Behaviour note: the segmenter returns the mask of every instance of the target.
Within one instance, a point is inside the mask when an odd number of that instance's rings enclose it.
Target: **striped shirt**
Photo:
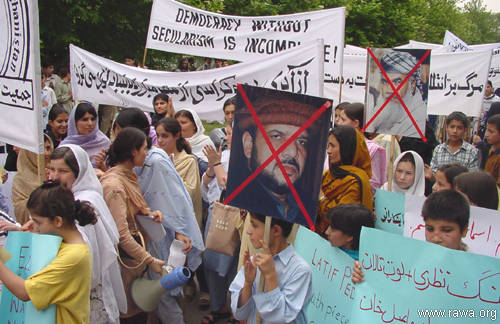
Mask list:
[[[431,168],[434,173],[436,172],[438,168],[446,164],[458,163],[466,167],[470,170],[475,170],[479,168],[478,151],[473,145],[465,141],[462,141],[462,145],[456,152],[452,153],[447,143],[443,143],[439,145],[434,149],[433,156],[431,162]]]

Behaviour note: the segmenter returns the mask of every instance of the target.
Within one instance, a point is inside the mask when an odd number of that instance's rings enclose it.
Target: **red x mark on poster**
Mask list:
[[[250,112],[271,152],[271,156],[267,159],[246,179],[224,200],[223,204],[228,204],[250,183],[275,159],[286,181],[288,186],[302,213],[310,229],[314,231],[315,227],[313,222],[288,175],[278,155],[283,152],[292,142],[296,140],[301,133],[305,130],[327,109],[331,106],[331,102],[327,101],[308,119],[306,123],[299,128],[291,137],[276,150],[273,146],[266,132],[241,84],[237,84],[238,91]]]
[[[417,131],[423,141],[427,143],[427,140],[422,132],[418,126],[416,122],[402,98],[399,93],[400,88],[404,86],[404,85],[422,63],[429,55],[432,51],[427,50],[421,59],[417,63],[413,68],[407,75],[398,87],[396,88],[376,57],[370,47],[366,47],[368,52],[375,62],[379,68],[384,77],[394,92],[386,100],[383,104],[366,124],[360,132],[364,132],[366,129],[375,119],[387,105],[394,96],[398,96],[397,97]]]

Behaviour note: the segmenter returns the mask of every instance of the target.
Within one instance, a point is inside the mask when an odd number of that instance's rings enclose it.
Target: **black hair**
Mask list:
[[[56,120],[59,115],[64,113],[68,114],[68,113],[65,109],[62,104],[56,103],[51,108],[48,115],[48,120],[52,121]]]
[[[498,132],[499,130],[500,132],[500,114],[497,114],[492,116],[487,120],[487,124],[491,124],[495,126]]]
[[[282,234],[284,238],[287,238],[290,234],[293,227],[293,223],[288,222],[282,219],[280,219],[272,217],[271,226],[272,227],[275,225],[280,226],[282,230]],[[251,217],[263,223],[265,223],[266,218],[267,217],[262,214],[261,214],[254,212],[249,212]]]
[[[236,96],[235,96],[233,97],[232,97],[226,100],[223,105],[223,111],[225,112],[226,107],[230,105],[232,105],[236,106]]]
[[[52,220],[57,216],[59,216],[63,218],[66,224],[73,225],[77,221],[80,226],[84,226],[88,224],[95,224],[97,221],[96,215],[93,207],[86,201],[75,200],[72,191],[66,188],[57,181],[43,183],[31,193],[27,203],[27,207],[31,213],[39,216],[48,218]]]
[[[186,153],[191,154],[192,151],[190,145],[187,141],[187,140],[182,137],[181,128],[180,124],[179,123],[176,119],[171,117],[166,117],[168,118],[163,118],[158,122],[156,127],[160,126],[161,125],[164,129],[167,132],[171,133],[174,137],[178,135],[179,135],[179,137],[176,141],[176,147],[179,152],[183,151],[182,150],[186,151]]]
[[[467,117],[463,112],[457,111],[455,111],[451,113],[446,117],[445,123],[447,126],[454,120],[460,122],[464,125],[464,128],[468,128],[469,124],[469,122]]]
[[[416,163],[412,153],[408,152],[404,153],[402,154],[404,154],[399,161],[398,164],[401,162],[410,162],[415,168],[416,164]]]
[[[78,177],[79,173],[79,168],[77,160],[73,152],[69,147],[63,147],[65,146],[61,147],[57,147],[52,153],[50,157],[50,161],[51,160],[63,159],[64,161],[68,166],[71,170],[75,177],[76,178]]]
[[[64,66],[60,68],[59,69],[57,74],[59,75],[59,77],[63,78],[67,76],[70,72],[68,67]]]
[[[143,131],[133,127],[127,127],[122,129],[113,142],[109,148],[108,153],[107,164],[112,167],[120,163],[133,160],[133,156],[132,153],[133,149],[138,150],[142,147],[143,144],[146,140],[146,136]]]
[[[333,135],[338,141],[340,146],[341,164],[344,165],[352,165],[354,158],[356,147],[356,130],[351,126],[343,125],[339,125],[334,127],[334,128],[330,130],[329,135]]]
[[[195,133],[198,131],[196,123],[194,120],[194,118],[191,112],[187,110],[183,109],[176,112],[175,116],[176,120],[178,117],[184,117],[189,119],[193,124],[195,129]]]
[[[148,150],[152,145],[152,141],[149,135],[150,128],[150,124],[148,119],[144,112],[138,108],[128,108],[119,113],[115,121],[115,125],[119,125],[121,128],[132,127],[141,130],[145,135],[147,140],[147,144]]]
[[[346,114],[348,118],[354,121],[358,120],[359,122],[359,127],[363,129],[364,123],[364,105],[361,103],[354,103],[350,104],[346,104],[343,109],[344,113]]]
[[[51,66],[54,66],[53,62],[52,62],[48,60],[44,60],[41,65],[43,69],[44,68],[47,68]]]
[[[153,109],[156,101],[156,100],[161,99],[168,103],[169,97],[166,93],[159,93],[155,95],[152,102],[153,102]]]
[[[86,113],[88,113],[94,117],[97,118],[97,113],[95,109],[91,104],[84,102],[82,102],[77,105],[75,113],[75,122],[83,118]]]
[[[352,244],[352,250],[359,250],[359,240],[362,226],[374,228],[375,224],[374,216],[370,209],[363,205],[359,204],[346,204],[344,205],[340,205],[333,208],[328,211],[327,216],[331,227],[340,230],[345,234],[353,237]]]
[[[491,86],[489,87],[493,87],[492,82],[491,80],[487,80],[487,84]]]
[[[135,60],[135,55],[134,55],[131,53],[126,53],[123,57],[124,60],[127,59]]]
[[[343,102],[339,103],[335,108],[335,112],[337,109],[344,110],[346,106],[350,104],[350,102]]]
[[[454,178],[453,187],[464,194],[469,198],[470,202],[480,207],[497,210],[499,201],[498,198],[497,185],[494,177],[483,171],[475,171],[471,172],[463,173]]]
[[[429,219],[450,221],[459,225],[461,231],[467,228],[469,222],[470,212],[470,208],[469,204],[464,196],[456,191],[452,190],[441,190],[443,191],[434,192],[428,196],[423,205],[422,210],[422,215],[425,222]]]
[[[464,173],[468,172],[468,168],[458,163],[453,163],[451,164],[446,164],[441,166],[436,170],[443,172],[444,175],[448,183],[453,187],[453,182],[455,177],[463,173]]]

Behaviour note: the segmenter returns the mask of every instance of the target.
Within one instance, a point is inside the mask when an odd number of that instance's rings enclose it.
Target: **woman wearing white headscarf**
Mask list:
[[[425,192],[424,162],[420,155],[414,151],[405,151],[398,156],[393,165],[392,192],[422,196],[424,196]],[[388,184],[387,181],[381,189],[388,190]]]
[[[75,199],[89,202],[95,210],[98,220],[94,226],[77,227],[88,244],[92,254],[91,314],[89,323],[119,323],[119,313],[127,311],[127,303],[115,247],[119,241],[119,234],[112,216],[104,200],[102,187],[97,177],[87,154],[81,147],[71,144],[58,146],[51,156],[50,179],[59,180],[74,193]]]
[[[206,145],[210,145],[215,147],[212,141],[208,136],[204,134],[205,130],[200,118],[196,112],[190,109],[182,109],[175,114],[175,118],[177,119],[181,126],[181,136],[188,141],[191,147],[192,153],[197,157],[205,162],[209,162],[206,157],[203,153],[203,149]]]

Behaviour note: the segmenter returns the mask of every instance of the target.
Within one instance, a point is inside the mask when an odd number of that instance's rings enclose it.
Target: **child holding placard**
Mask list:
[[[464,251],[468,250],[467,246],[461,239],[467,235],[470,212],[470,206],[463,194],[453,190],[442,190],[431,194],[424,203],[422,209],[422,214],[425,224],[425,237],[426,241],[440,245],[447,248]],[[355,284],[362,282],[364,276],[359,262],[355,260],[352,280]]]
[[[265,216],[250,211],[251,226],[246,230],[255,249],[264,249],[251,258],[248,249],[244,255],[244,265],[240,270],[229,288],[231,295],[231,305],[235,318],[239,320],[248,319],[248,323],[256,323],[256,312],[260,313],[263,323],[306,323],[305,308],[312,296],[312,274],[309,265],[295,251],[292,245],[287,242],[287,237],[291,232],[292,224],[280,219],[273,218],[271,223],[269,244],[264,243],[265,221]],[[261,275],[264,275],[265,287],[263,292],[257,292]]]
[[[62,324],[69,323],[80,324],[89,322],[90,304],[91,260],[90,252],[75,224],[76,219],[81,226],[95,223],[96,219],[95,213],[87,202],[75,201],[72,192],[62,186],[57,181],[43,184],[31,193],[27,205],[33,220],[36,232],[43,234],[59,235],[63,239],[56,258],[46,267],[25,280],[15,274],[0,261],[0,279],[13,294],[23,301],[31,300],[36,309],[41,310],[53,304],[56,304],[56,324]]]
[[[335,247],[338,247],[354,259],[359,260],[359,240],[362,226],[370,227],[374,228],[374,218],[373,214],[366,206],[358,204],[347,204],[337,206],[331,209],[327,214],[330,224],[326,232],[326,235],[331,245]]]

